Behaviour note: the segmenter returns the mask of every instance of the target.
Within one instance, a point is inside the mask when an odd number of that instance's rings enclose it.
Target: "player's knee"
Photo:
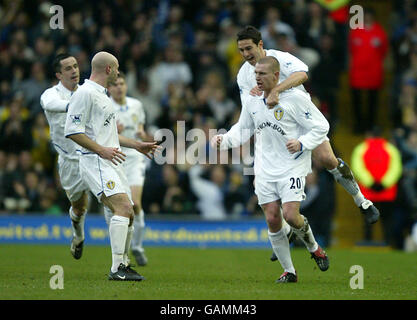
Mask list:
[[[283,218],[292,226],[293,226],[297,223],[298,219],[297,220],[297,215],[299,215],[298,211],[293,208],[283,208]]]
[[[84,214],[86,212],[87,208],[87,202],[76,202],[78,203],[73,203],[71,204],[73,212],[77,215],[80,216]]]
[[[131,204],[130,203],[126,201],[118,205],[115,209],[115,210],[114,214],[119,215],[130,218],[134,216],[133,208]]]
[[[277,207],[275,208],[273,207],[266,210],[265,209],[265,214],[266,222],[269,227],[270,230],[279,230],[282,226],[282,220],[279,213],[279,208]]]

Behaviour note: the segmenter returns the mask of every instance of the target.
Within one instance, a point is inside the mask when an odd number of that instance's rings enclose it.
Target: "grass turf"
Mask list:
[[[149,263],[147,267],[134,267],[137,271],[145,276],[147,280],[140,282],[116,282],[107,280],[111,258],[110,247],[85,246],[83,257],[79,260],[74,260],[69,252],[69,246],[37,245],[8,245],[3,244],[0,249],[0,300],[15,299],[90,299],[189,300],[237,300],[332,299],[417,299],[417,276],[416,267],[417,255],[394,251],[350,250],[330,249],[328,253],[330,260],[329,271],[321,272],[305,249],[297,248],[292,250],[293,261],[298,273],[298,284],[274,284],[282,271],[278,262],[269,262],[270,251],[262,249],[205,249],[183,248],[147,248]],[[49,272],[51,265],[61,265],[64,270],[64,290],[52,290],[49,285],[52,276]],[[349,283],[352,276],[349,272],[351,265],[361,265],[364,271],[364,289],[351,290]]]

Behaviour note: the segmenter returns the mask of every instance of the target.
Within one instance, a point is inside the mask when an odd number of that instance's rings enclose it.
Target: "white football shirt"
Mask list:
[[[243,107],[238,123],[239,130],[230,131],[224,135],[220,148],[225,149],[236,147],[247,140],[241,138],[241,131],[248,131],[248,138],[255,132],[255,161],[254,165],[255,175],[267,181],[276,181],[290,174],[296,176],[306,176],[311,170],[311,151],[325,140],[329,129],[329,125],[326,119],[309,98],[302,94],[292,94],[282,98],[277,106],[272,109],[268,109],[265,99],[261,97],[249,97]],[[298,139],[302,145],[301,150],[294,154],[289,153],[285,144],[291,139]]]
[[[122,105],[118,104],[115,100],[111,98],[111,100],[116,111],[116,121],[124,126],[124,130],[120,134],[128,138],[141,141],[141,140],[137,135],[138,128],[140,124],[145,124],[145,114],[144,109],[142,103],[138,100],[130,97],[126,97],[126,104]],[[122,152],[129,156],[138,156],[141,160],[145,160],[145,156],[136,150],[135,149],[122,147]]]
[[[66,139],[64,133],[67,107],[73,92],[64,87],[60,81],[58,84],[46,90],[40,97],[40,103],[43,109],[48,122],[50,129],[51,140],[60,157],[64,159],[78,160],[79,155],[76,153],[76,149],[80,148],[75,142],[70,139]]]
[[[308,66],[299,59],[287,52],[276,50],[270,49],[265,51],[267,56],[272,56],[276,58],[280,64],[280,68],[279,83],[283,81],[293,73],[301,71],[308,72]],[[252,66],[249,62],[245,62],[241,67],[238,73],[237,78],[237,82],[239,87],[242,105],[244,104],[244,99],[251,97],[249,93],[252,88],[256,87],[255,66]],[[293,92],[300,91],[308,95],[303,85],[300,85],[287,90],[283,93],[281,93],[280,97],[285,94]]]
[[[112,147],[120,149],[116,121],[116,111],[111,100],[107,95],[107,90],[102,86],[93,81],[86,79],[83,85],[82,84],[72,96],[69,103],[65,127],[65,137],[76,134],[83,133],[92,140],[104,147]],[[80,146],[80,149],[76,150],[84,154],[88,154],[93,153],[89,150]]]

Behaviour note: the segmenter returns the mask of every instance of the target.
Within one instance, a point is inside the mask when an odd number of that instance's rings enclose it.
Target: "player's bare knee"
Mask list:
[[[266,215],[266,222],[269,228],[269,230],[274,231],[279,231],[282,227],[282,221],[279,215],[277,214]]]
[[[294,227],[297,223],[298,222],[298,218],[297,215],[299,215],[298,211],[293,208],[283,208],[283,217],[288,223],[289,224]]]
[[[88,204],[88,199],[86,195],[84,195],[78,200],[71,203],[71,206],[73,211],[76,215],[80,216],[86,212]]]

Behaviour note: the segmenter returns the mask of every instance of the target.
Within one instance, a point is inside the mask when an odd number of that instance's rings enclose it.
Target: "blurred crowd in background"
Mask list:
[[[167,128],[177,133],[177,120],[185,121],[185,129],[229,129],[238,119],[241,107],[236,75],[243,61],[237,49],[236,34],[245,25],[253,25],[262,32],[264,47],[290,52],[309,66],[309,81],[304,85],[331,125],[330,137],[341,123],[337,96],[340,89],[340,74],[344,72],[355,73],[348,65],[354,54],[348,20],[333,15],[322,5],[323,1],[304,0],[256,1],[222,0],[199,1],[189,0],[131,1],[127,0],[97,1],[60,1],[65,13],[64,29],[50,29],[50,1],[2,1],[0,9],[0,212],[65,214],[70,206],[56,174],[56,154],[50,142],[48,125],[39,102],[40,93],[57,82],[52,66],[52,60],[57,53],[68,52],[77,59],[81,74],[81,84],[90,74],[90,61],[95,52],[104,50],[114,54],[119,60],[120,70],[126,74],[129,95],[140,100],[145,107],[147,132],[152,136],[159,128]],[[199,214],[208,219],[262,215],[253,188],[253,176],[242,174],[244,165],[159,165],[149,160],[143,197],[143,208],[147,214]],[[393,57],[392,70],[385,70],[392,75],[390,110],[378,110],[390,113],[390,137],[401,152],[404,170],[399,195],[410,200],[402,208],[406,222],[417,212],[416,182],[417,176],[417,118],[416,113],[417,63],[417,1],[396,1],[390,16],[389,28],[380,27],[379,32],[388,39],[378,47],[378,62],[383,64],[388,51]],[[304,213],[314,212],[318,222],[313,228],[329,244],[330,226],[335,206],[335,188],[331,174],[316,166],[306,185],[307,200],[301,205]],[[363,135],[367,128],[362,124],[377,118],[378,99],[372,99],[384,86],[376,80],[370,87],[362,83],[350,82],[352,98],[364,111],[368,106],[371,116],[353,119],[352,134]],[[378,16],[369,10],[368,23],[378,24]],[[361,91],[367,91],[369,98],[366,103],[359,102]],[[210,148],[208,138],[205,145]]]

